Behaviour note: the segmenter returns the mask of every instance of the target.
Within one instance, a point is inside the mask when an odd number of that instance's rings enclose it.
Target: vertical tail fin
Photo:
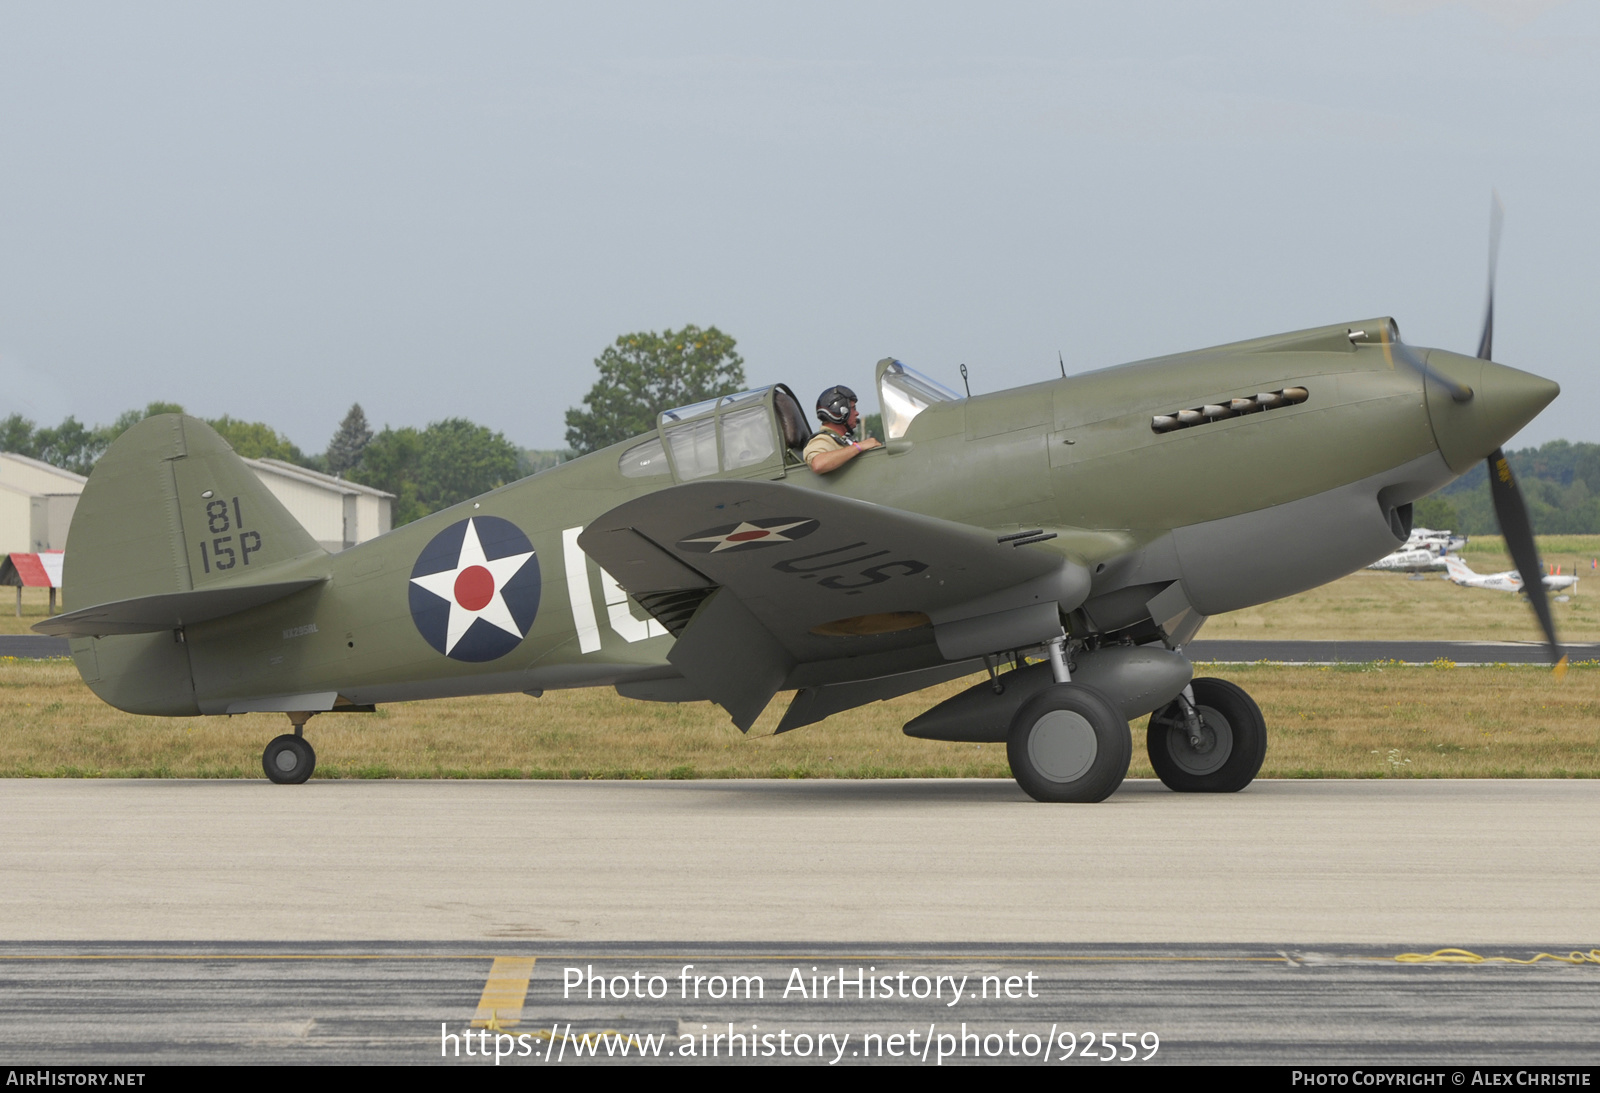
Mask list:
[[[64,593],[79,607],[138,597],[190,591],[257,576],[281,563],[326,553],[214,430],[198,419],[181,415],[160,415],[146,419],[123,434],[95,467],[80,499],[71,528],[63,578]]]

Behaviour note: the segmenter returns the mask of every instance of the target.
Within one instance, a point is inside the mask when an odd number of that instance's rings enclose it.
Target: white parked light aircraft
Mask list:
[[[1465,546],[1468,540],[1466,536],[1458,536],[1451,530],[1439,530],[1423,528],[1414,528],[1401,550],[1406,550],[1422,548],[1431,550],[1440,555],[1455,553]]]
[[[1458,550],[1466,544],[1467,538],[1456,536],[1452,531],[1414,528],[1406,543],[1395,551],[1368,566],[1372,570],[1415,573],[1436,570],[1444,568],[1443,556]]]
[[[1523,592],[1523,579],[1514,569],[1490,575],[1480,575],[1471,570],[1459,556],[1451,555],[1444,559],[1448,580],[1465,587],[1484,588],[1513,592]],[[1572,575],[1547,575],[1542,578],[1545,588],[1552,590],[1575,588],[1580,578]]]
[[[1440,569],[1444,567],[1443,559],[1438,553],[1423,547],[1399,549],[1366,567],[1371,570],[1415,573]]]

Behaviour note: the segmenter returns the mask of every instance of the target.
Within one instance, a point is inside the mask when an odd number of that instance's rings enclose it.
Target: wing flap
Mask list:
[[[709,598],[691,620],[668,655],[668,660],[710,699],[725,709],[741,731],[748,731],[783,684],[795,664],[784,647],[733,594],[721,588]]]
[[[906,673],[857,681],[809,686],[798,690],[775,731],[779,734],[821,721],[834,714],[874,702],[896,697],[981,671],[983,667],[982,662],[967,661],[945,664]]]

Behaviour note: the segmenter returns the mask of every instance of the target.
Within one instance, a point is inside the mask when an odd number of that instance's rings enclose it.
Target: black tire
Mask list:
[[[305,738],[286,733],[275,738],[265,748],[262,759],[264,773],[272,782],[280,784],[301,784],[308,780],[315,768],[316,758],[314,750]]]
[[[1025,792],[1040,802],[1100,802],[1112,794],[1125,779],[1131,758],[1131,733],[1118,707],[1098,691],[1080,684],[1053,684],[1027,701],[1014,717],[1006,740],[1012,773]]]
[[[1221,679],[1203,678],[1192,681],[1195,705],[1202,719],[1205,742],[1198,749],[1192,746],[1182,718],[1181,699],[1151,714],[1147,736],[1147,748],[1150,762],[1163,783],[1176,792],[1239,792],[1253,781],[1263,764],[1267,745],[1267,734],[1263,716],[1257,704],[1241,687]]]

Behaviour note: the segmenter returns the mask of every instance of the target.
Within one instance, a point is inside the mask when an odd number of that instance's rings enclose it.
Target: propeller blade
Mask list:
[[[1565,676],[1567,658],[1556,637],[1548,596],[1543,582],[1544,568],[1539,556],[1527,509],[1502,448],[1488,456],[1488,478],[1496,516],[1515,566],[1544,633],[1557,676]],[[1495,284],[1504,208],[1497,191],[1492,193],[1487,297],[1484,323],[1476,356],[1483,360],[1492,360]]]
[[[1492,499],[1499,524],[1515,566],[1523,581],[1523,590],[1527,595],[1545,635],[1553,664],[1558,675],[1564,675],[1568,658],[1557,640],[1543,577],[1543,571],[1526,506],[1502,449],[1498,449],[1488,457],[1488,475]]]
[[[1492,360],[1495,284],[1504,207],[1496,190],[1492,192],[1487,301],[1485,318],[1476,355],[1480,360]]]

